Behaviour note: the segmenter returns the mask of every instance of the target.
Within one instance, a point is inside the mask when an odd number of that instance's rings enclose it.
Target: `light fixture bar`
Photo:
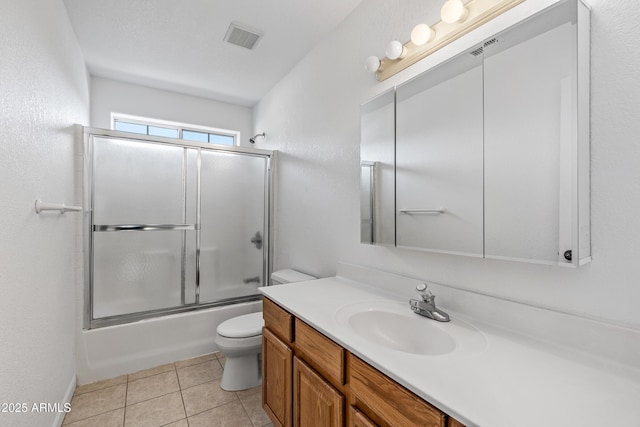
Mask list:
[[[435,37],[429,42],[421,46],[416,45],[410,41],[404,44],[404,56],[394,60],[387,58],[380,60],[380,65],[375,75],[379,81],[385,80],[417,62],[436,51],[517,5],[525,0],[472,0],[464,6],[468,9],[468,14],[463,22],[458,22],[449,24],[441,21],[430,27],[435,31]]]

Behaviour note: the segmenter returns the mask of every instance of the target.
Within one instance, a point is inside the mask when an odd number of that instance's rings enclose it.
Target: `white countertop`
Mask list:
[[[471,351],[455,350],[451,353],[435,356],[417,355],[390,349],[373,343],[364,339],[338,319],[338,312],[347,305],[367,301],[390,300],[405,304],[410,314],[407,298],[389,293],[385,290],[341,277],[336,277],[305,282],[259,288],[261,292],[275,302],[424,399],[469,427],[577,426],[581,427],[640,426],[640,371],[567,347],[563,347],[512,332],[440,307],[451,315],[451,323],[440,323],[441,328],[453,330],[452,337],[456,340],[455,329],[447,325],[467,324],[478,330],[484,339],[484,345]],[[425,318],[426,322],[436,322]]]

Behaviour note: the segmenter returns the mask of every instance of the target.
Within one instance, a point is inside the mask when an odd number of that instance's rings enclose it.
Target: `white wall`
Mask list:
[[[217,128],[240,131],[240,146],[254,146],[247,141],[252,137],[252,108],[147,87],[91,76],[91,126],[106,129],[111,127],[110,118],[112,112],[120,113],[178,122]]]
[[[313,50],[254,108],[254,129],[265,130],[269,138],[256,144],[258,148],[281,150],[277,192],[276,268],[293,267],[318,276],[333,276],[337,259],[348,261],[475,291],[608,321],[640,329],[640,261],[640,145],[637,140],[640,130],[640,56],[633,50],[640,42],[637,24],[640,20],[640,4],[635,0],[589,0],[592,7],[592,242],[593,263],[577,270],[417,252],[357,244],[359,240],[359,103],[416,74],[457,49],[482,39],[471,34],[383,83],[363,70],[364,58],[373,54],[383,57],[386,43],[394,39],[407,40],[411,28],[422,20],[429,23],[438,21],[438,8],[441,2],[366,0],[327,38]],[[513,10],[539,7],[551,0],[528,0]],[[490,24],[498,26],[507,19],[506,13]]]
[[[74,282],[81,279],[80,213],[36,215],[33,204],[37,198],[52,202],[81,203],[79,161],[79,147],[74,144],[72,129],[74,123],[88,123],[89,110],[87,74],[81,54],[61,0],[31,0],[27,1],[3,1],[0,16],[0,166],[0,380],[0,402],[27,403],[30,411],[32,403],[63,403],[75,387],[75,331]],[[60,423],[65,413],[36,413],[16,414],[0,413],[0,426],[45,426]]]

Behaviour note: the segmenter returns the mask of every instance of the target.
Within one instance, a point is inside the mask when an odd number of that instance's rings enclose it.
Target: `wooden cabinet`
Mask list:
[[[465,427],[463,424],[451,417],[449,417],[447,427]]]
[[[338,427],[344,425],[344,396],[308,365],[298,358],[294,356],[293,371],[293,412],[294,426],[315,427]]]
[[[296,349],[302,359],[303,359],[331,383],[340,388],[344,383],[345,378],[344,359],[345,352],[343,348],[298,319],[295,319]]]
[[[348,380],[353,402],[367,413],[369,417],[379,425],[400,426],[419,425],[425,427],[445,427],[447,415],[443,413],[393,381],[358,358],[349,354],[349,376]]]
[[[284,427],[292,427],[292,374],[293,352],[291,348],[277,337],[267,328],[263,328],[262,348],[263,354],[262,362],[263,366],[263,376],[262,399],[264,409],[271,419],[275,426]]]
[[[293,321],[294,317],[289,313],[268,299],[263,297],[263,316],[266,329],[267,328],[287,344],[291,344],[293,340]]]
[[[460,427],[464,426],[352,354],[309,325],[303,322],[269,300],[265,298],[263,311],[265,320],[263,332],[263,407],[276,427],[302,426],[335,427],[347,425],[351,427],[396,426],[445,427]]]
[[[376,427],[376,424],[371,420],[362,412],[355,407],[350,405],[349,410],[349,414],[348,427]]]

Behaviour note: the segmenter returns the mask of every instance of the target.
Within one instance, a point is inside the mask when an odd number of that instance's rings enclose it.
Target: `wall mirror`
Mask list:
[[[361,225],[361,243],[395,245],[395,95],[394,90],[390,90],[375,98],[361,105],[360,113],[361,121],[360,169]]]
[[[396,145],[396,161],[397,245],[448,253],[457,253],[482,257],[483,252],[482,125],[483,108],[482,85],[482,57],[468,54],[458,56],[451,60],[397,88]]]
[[[395,197],[393,203],[388,193],[376,201],[376,211],[395,212],[396,246],[445,253],[555,265],[577,266],[590,260],[589,207],[589,10],[580,0],[565,0],[514,26],[397,87],[395,101]],[[381,102],[377,98],[362,108],[362,159],[375,161],[371,141],[382,139],[380,116],[373,115],[373,102]],[[391,125],[386,125],[384,139],[388,141]],[[388,143],[385,161],[391,159]]]

